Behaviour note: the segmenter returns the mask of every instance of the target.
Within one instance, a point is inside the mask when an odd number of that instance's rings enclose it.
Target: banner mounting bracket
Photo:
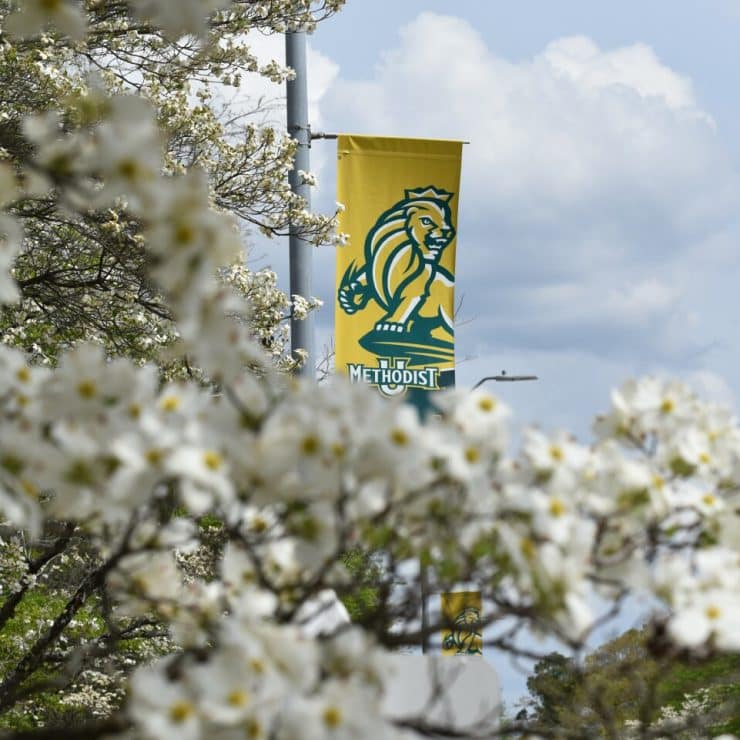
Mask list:
[[[312,132],[309,124],[308,130],[311,140],[318,139],[326,139],[333,140],[338,138],[339,134],[335,133],[325,132]],[[472,142],[468,141],[461,142],[465,145],[468,145]]]

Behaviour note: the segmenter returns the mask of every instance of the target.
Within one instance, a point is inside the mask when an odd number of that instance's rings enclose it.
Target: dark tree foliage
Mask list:
[[[590,738],[623,736],[629,725],[651,727],[669,715],[679,716],[689,697],[694,697],[703,701],[702,717],[687,717],[686,722],[702,722],[701,737],[740,732],[740,655],[709,655],[699,660],[678,654],[661,655],[659,636],[646,629],[631,629],[587,655],[581,664],[555,651],[537,663],[527,682],[530,695],[526,708],[527,718],[556,736]],[[693,737],[690,725],[686,737]]]

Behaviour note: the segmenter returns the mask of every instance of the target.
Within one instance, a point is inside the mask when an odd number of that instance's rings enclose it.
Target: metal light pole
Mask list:
[[[286,35],[286,64],[295,71],[295,79],[287,81],[287,131],[297,142],[293,169],[289,175],[291,190],[306,201],[306,207],[310,210],[310,186],[304,183],[298,173],[299,169],[307,173],[310,169],[310,128],[308,118],[307,76],[306,53],[306,35],[304,31],[288,31]],[[298,234],[296,228],[291,224],[289,237],[290,281],[290,295],[300,295],[309,299],[312,294],[311,245]],[[293,353],[300,348],[308,352],[308,359],[299,372],[303,377],[315,378],[314,332],[313,317],[310,312],[304,320],[297,320],[291,316],[291,349]]]
[[[429,579],[426,566],[420,562],[420,581],[421,603],[421,644],[422,654],[427,654],[429,651],[429,623],[428,606],[427,601],[429,597]],[[539,377],[535,375],[509,375],[503,369],[499,375],[486,376],[480,379],[472,388],[473,391],[488,381],[507,382],[536,381]]]

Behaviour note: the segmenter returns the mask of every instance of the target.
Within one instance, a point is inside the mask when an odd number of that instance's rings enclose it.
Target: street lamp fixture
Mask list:
[[[503,369],[499,375],[487,376],[481,379],[473,386],[473,390],[478,388],[484,383],[490,380],[498,382],[509,382],[532,381],[538,380],[538,376],[534,375],[508,375]]]

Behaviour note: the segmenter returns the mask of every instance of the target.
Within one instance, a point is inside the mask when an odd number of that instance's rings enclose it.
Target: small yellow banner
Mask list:
[[[425,393],[454,383],[454,274],[462,142],[342,135],[338,139],[337,198],[346,208],[340,216],[340,231],[349,234],[348,244],[337,249],[335,335],[336,369],[354,381],[375,385],[384,396]]]
[[[482,625],[482,606],[481,593],[477,591],[462,591],[440,593],[441,607],[441,620],[450,626],[442,629],[442,655],[483,655]]]

